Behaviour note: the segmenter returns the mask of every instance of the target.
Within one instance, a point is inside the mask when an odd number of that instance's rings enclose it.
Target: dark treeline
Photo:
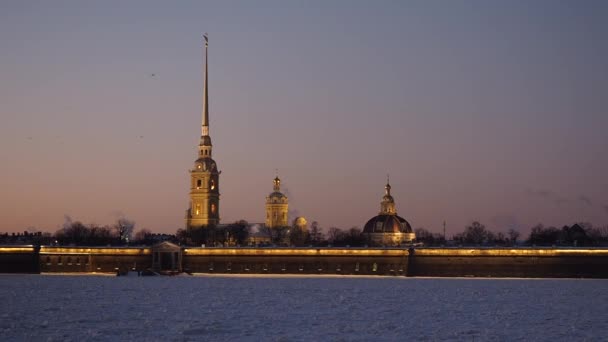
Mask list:
[[[594,227],[588,223],[579,223],[572,226],[565,226],[560,229],[553,227],[545,227],[541,224],[533,227],[527,240],[528,244],[543,246],[551,245],[562,246],[608,246],[608,226],[602,227]]]
[[[130,243],[135,225],[133,221],[123,218],[118,219],[112,226],[102,226],[94,224],[85,225],[79,221],[72,222],[68,217],[66,221],[61,229],[56,232],[54,237],[57,244],[62,245],[96,246],[119,245],[126,245]]]
[[[335,227],[331,227],[325,232],[316,221],[313,221],[309,229],[303,231],[297,227],[286,227],[281,229],[285,232],[287,244],[280,242],[286,239],[281,240],[279,236],[275,236],[272,240],[273,244],[278,245],[286,245],[298,247],[325,247],[329,246],[336,247],[360,247],[367,246],[368,242],[362,233],[361,229],[357,227],[353,227],[347,230],[345,230]],[[267,228],[267,230],[272,230]]]
[[[505,246],[512,246],[516,244],[520,234],[517,230],[511,229],[507,232],[492,232],[484,227],[486,226],[476,221],[466,227],[464,231],[453,236],[453,240],[458,243],[464,245],[482,245]]]
[[[123,218],[118,219],[113,225],[102,225],[90,224],[86,225],[78,221],[73,221],[67,216],[63,226],[53,234],[40,232],[30,233],[26,231],[22,234],[4,234],[0,235],[0,244],[22,244],[45,245],[67,245],[90,246],[122,246],[132,244],[146,244],[151,242],[155,235],[146,230],[141,230],[133,236],[135,223],[129,219]]]
[[[313,221],[308,229],[304,230],[296,226],[289,227],[269,228],[265,227],[261,228],[263,235],[270,236],[270,244],[281,246],[310,247],[332,246],[341,247],[347,246],[358,247],[365,246],[366,242],[361,231],[358,227],[354,227],[347,230],[344,230],[334,227],[329,228],[326,234],[316,221]]]
[[[330,228],[326,235],[316,221],[312,222],[310,228],[302,229],[296,225],[270,228],[261,225],[253,232],[246,220],[241,220],[225,226],[211,226],[195,227],[187,229],[178,229],[177,238],[178,243],[188,246],[205,246],[209,247],[230,246],[295,246],[293,247],[343,246],[361,247],[366,245],[366,241],[363,237],[362,231],[357,226],[345,231],[338,228]]]
[[[164,234],[154,234],[145,228],[134,233],[135,222],[124,218],[119,219],[112,225],[104,225],[86,224],[66,218],[65,225],[54,234],[37,232],[9,233],[0,234],[0,244],[10,245],[22,244],[45,245],[112,246],[141,245],[152,245],[161,241],[169,241],[186,246],[284,246],[307,247],[364,247],[371,245],[359,227],[353,227],[347,230],[333,227],[324,231],[315,220],[308,229],[303,230],[296,226],[272,228],[261,226],[254,230],[246,220],[240,220],[228,225],[199,227],[178,230],[176,235]],[[517,230],[511,229],[505,232],[493,232],[476,220],[466,227],[463,231],[452,236],[451,240],[447,241],[442,234],[432,232],[423,228],[415,229],[416,242],[424,246],[514,246],[518,245],[533,246],[560,246],[581,247],[608,246],[608,226],[594,227],[588,223],[580,223],[559,228],[538,224],[532,228],[526,239],[520,239],[520,234]]]
[[[250,234],[250,230],[248,222],[243,219],[232,224],[221,226],[210,225],[208,226],[194,227],[186,229],[178,229],[176,236],[177,242],[182,245],[189,246],[207,246],[211,247],[216,246],[238,246],[245,245]]]
[[[541,224],[534,226],[526,239],[522,241],[519,240],[520,234],[517,230],[511,229],[506,232],[494,232],[489,230],[482,224],[476,221],[465,228],[463,232],[454,235],[451,242],[445,240],[442,235],[436,233],[432,233],[423,228],[416,229],[416,240],[426,246],[442,246],[450,243],[465,246],[513,246],[517,245],[538,246],[570,246],[575,247],[608,246],[608,227],[597,228],[588,223],[580,223],[569,226],[564,226],[560,229],[555,227],[545,227]]]

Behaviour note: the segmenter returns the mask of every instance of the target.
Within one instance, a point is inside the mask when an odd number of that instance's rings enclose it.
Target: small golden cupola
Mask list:
[[[385,194],[383,197],[381,204],[381,209],[380,214],[396,215],[395,207],[395,203],[393,198],[390,193],[391,189],[391,187],[387,179],[387,183],[385,187]]]

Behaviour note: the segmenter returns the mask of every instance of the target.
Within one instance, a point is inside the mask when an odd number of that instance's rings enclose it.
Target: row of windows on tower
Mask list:
[[[202,214],[201,208],[201,204],[196,204],[195,209],[195,215],[199,215]],[[210,207],[210,210],[211,214],[215,214],[217,210],[216,204],[214,203],[212,203]]]
[[[201,156],[206,156],[210,155],[209,151],[205,149],[206,150],[201,150],[200,152]]]
[[[274,216],[274,220],[278,220],[278,216],[279,214],[275,212],[273,215]],[[287,218],[286,213],[283,213],[282,215],[282,219],[286,220],[285,219]],[[270,219],[270,213],[267,213],[267,219]]]
[[[196,182],[196,188],[199,189],[203,186],[202,185],[203,180],[201,179],[197,179]],[[209,185],[209,186],[211,190],[215,190],[215,181],[212,179],[211,178]]]

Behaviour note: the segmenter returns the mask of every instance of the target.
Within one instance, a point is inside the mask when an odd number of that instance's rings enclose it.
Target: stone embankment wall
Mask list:
[[[415,276],[442,277],[503,277],[582,278],[608,278],[608,249],[525,248],[422,248],[413,250],[410,256],[411,261],[410,275]]]
[[[181,248],[181,270],[194,273],[227,274],[310,274],[379,275],[438,277],[561,277],[608,278],[608,249],[520,248],[432,248],[398,249],[336,248]],[[114,273],[118,270],[124,271],[129,269],[144,270],[152,267],[153,247],[131,247],[127,248],[103,247],[59,247],[5,246],[0,248],[0,272],[6,273],[73,272],[87,272]]]
[[[118,270],[125,271],[131,269],[146,269],[151,267],[151,252],[150,248],[109,247],[55,247],[41,246],[39,254],[40,272],[78,273],[83,272],[114,273]]]
[[[39,258],[38,251],[39,249],[32,246],[0,246],[0,273],[40,273],[39,264]]]
[[[185,248],[183,252],[183,269],[190,272],[211,273],[264,274],[330,274],[379,275],[407,275],[408,269],[408,257],[409,253],[407,249],[359,249],[351,248],[347,249],[333,248],[256,248],[234,249]]]

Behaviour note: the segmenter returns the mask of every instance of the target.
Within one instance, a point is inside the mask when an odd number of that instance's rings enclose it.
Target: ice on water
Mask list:
[[[65,341],[98,340],[187,341],[192,340],[225,341],[236,340],[265,341],[359,341],[452,340],[456,341],[491,340],[501,341],[560,340],[606,340],[608,336],[608,280],[544,279],[454,279],[319,277],[129,277],[30,275],[0,275],[0,291],[3,304],[0,310],[0,335],[4,341],[38,340]]]

